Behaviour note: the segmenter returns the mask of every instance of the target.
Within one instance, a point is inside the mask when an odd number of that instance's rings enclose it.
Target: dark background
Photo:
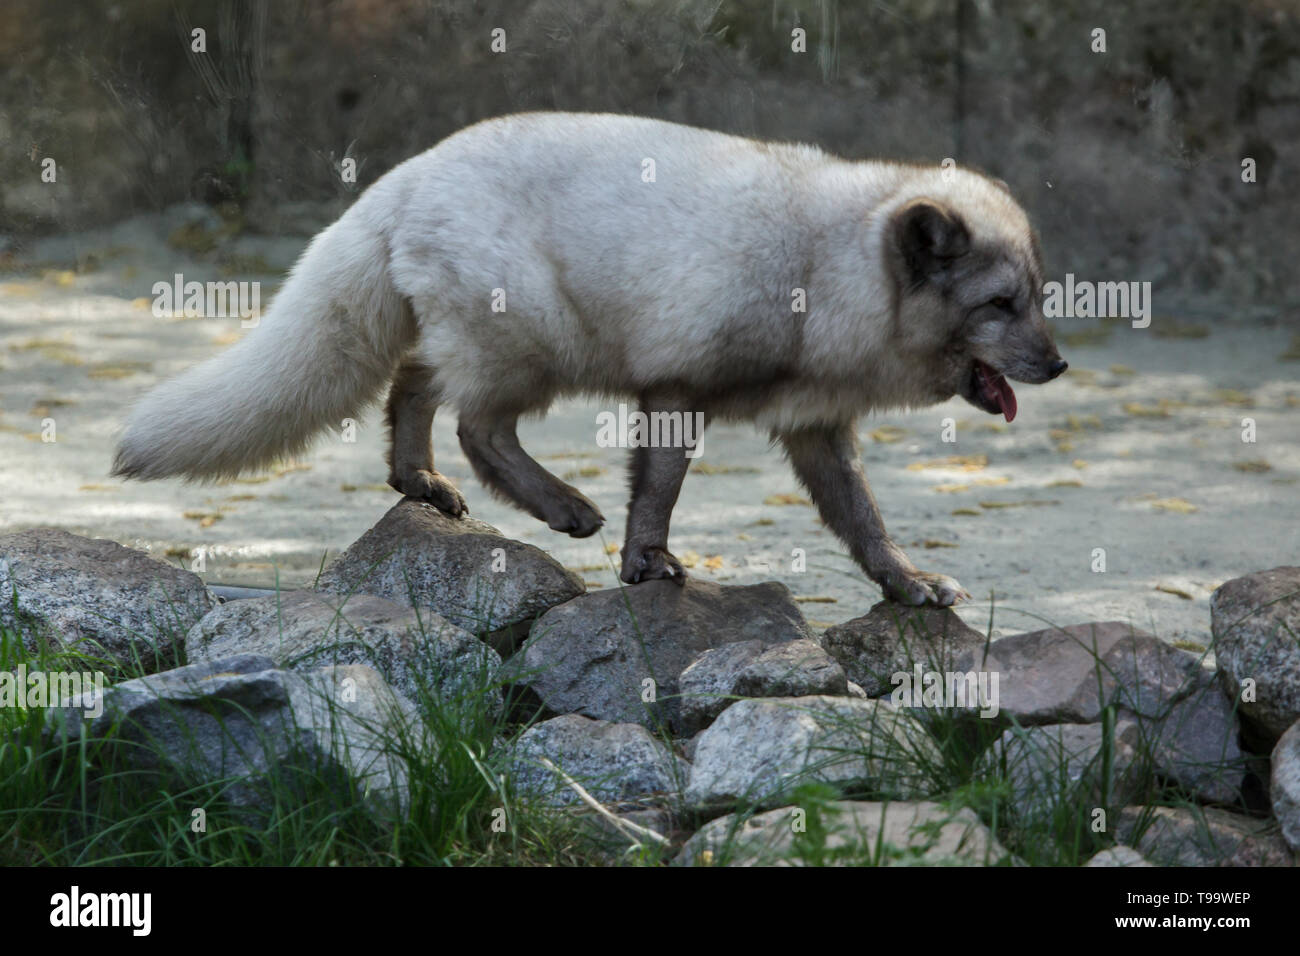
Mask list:
[[[1050,277],[1153,282],[1156,310],[1219,320],[1296,318],[1296,153],[1300,145],[1300,3],[1293,0],[1205,0],[1009,2],[1002,0],[538,0],[471,2],[464,0],[141,0],[113,3],[78,0],[6,0],[0,21],[0,257],[18,255],[33,236],[97,226],[191,198],[215,205],[235,229],[272,234],[310,233],[328,223],[363,188],[392,166],[478,118],[527,109],[606,110],[655,116],[755,136],[814,142],[849,157],[893,157],[938,162],[948,155],[1006,179],[1042,232]],[[208,55],[190,54],[189,29],[207,29]],[[337,163],[347,155],[358,163],[358,183],[341,182]],[[57,187],[40,183],[40,159],[58,161]],[[808,53],[791,53],[790,30],[808,30]],[[490,52],[491,30],[506,30],[507,53]],[[1091,30],[1105,28],[1107,53],[1092,53]],[[1257,161],[1257,183],[1240,180],[1245,156]]]

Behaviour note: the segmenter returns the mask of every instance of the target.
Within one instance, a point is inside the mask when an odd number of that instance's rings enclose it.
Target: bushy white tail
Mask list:
[[[150,391],[131,412],[114,460],[114,475],[145,480],[177,476],[193,479],[224,479],[303,451],[318,432],[358,413],[391,377],[403,351],[414,341],[415,321],[389,280],[387,248],[382,238],[366,228],[360,215],[345,215],[311,242],[256,328],[230,349]]]

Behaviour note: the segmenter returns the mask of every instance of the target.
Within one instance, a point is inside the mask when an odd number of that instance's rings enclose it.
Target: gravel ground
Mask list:
[[[1220,582],[1249,571],[1299,562],[1300,364],[1282,357],[1296,351],[1290,329],[1183,321],[1160,312],[1158,294],[1152,327],[1059,319],[1057,339],[1072,371],[1049,386],[1019,386],[1020,415],[1010,426],[958,400],[919,412],[872,417],[860,425],[869,477],[891,533],[920,567],[956,576],[976,598],[959,610],[968,624],[998,634],[1104,619],[1126,619],[1169,640],[1208,643],[1208,595]],[[148,307],[153,283],[180,271],[189,279],[261,279],[264,308],[302,239],[245,239],[226,244],[215,262],[189,258],[163,241],[193,211],[177,210],[92,233],[44,240],[13,259],[0,284],[0,533],[44,524],[115,540],[189,566],[194,549],[206,549],[204,578],[213,583],[293,586],[311,582],[321,564],[371,526],[398,497],[384,482],[382,417],[375,408],[360,418],[355,443],[327,434],[308,456],[278,471],[216,486],[126,483],[107,477],[113,442],[131,402],[152,384],[219,350],[240,335],[238,319],[157,319]],[[675,511],[671,547],[698,575],[722,582],[784,581],[799,598],[818,627],[861,615],[880,597],[808,506],[780,454],[751,428],[712,427]],[[626,505],[625,452],[595,445],[597,404],[573,402],[521,427],[521,440],[534,456],[596,501],[609,519],[602,536],[574,541],[490,497],[470,474],[449,413],[434,423],[437,466],[461,486],[475,516],[549,551],[596,587],[611,587]],[[1243,418],[1255,422],[1256,442],[1243,442]],[[944,418],[955,419],[955,442],[943,441]],[[806,553],[806,569],[795,568],[795,549]]]

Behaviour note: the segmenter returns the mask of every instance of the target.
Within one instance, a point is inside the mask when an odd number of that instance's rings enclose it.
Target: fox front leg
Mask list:
[[[646,395],[642,397],[641,406],[646,413],[667,412],[663,420],[681,421],[683,427],[678,432],[678,440],[662,442],[656,447],[641,446],[632,449],[629,469],[631,492],[620,579],[627,583],[666,578],[684,585],[686,576],[684,568],[667,547],[670,519],[691,460],[686,454],[701,439],[697,429],[686,432],[686,423],[695,421],[685,402],[665,396]]]
[[[971,596],[951,577],[918,570],[899,547],[889,538],[859,460],[859,450],[850,425],[792,431],[778,436],[799,479],[809,491],[824,521],[849,548],[853,557],[872,580],[879,584],[887,597],[904,604],[948,606]]]

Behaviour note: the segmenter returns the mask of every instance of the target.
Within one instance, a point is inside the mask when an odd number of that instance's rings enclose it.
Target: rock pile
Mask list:
[[[0,624],[21,634],[30,648],[85,649],[148,674],[52,707],[46,715],[52,733],[130,745],[138,769],[227,779],[234,804],[257,806],[264,778],[296,770],[331,774],[389,812],[405,808],[406,768],[391,741],[423,732],[420,702],[484,693],[500,715],[503,693],[532,702],[538,720],[499,746],[516,795],[561,813],[603,804],[602,820],[639,820],[672,840],[677,864],[811,862],[1013,864],[1015,857],[970,809],[946,810],[956,741],[976,742],[975,776],[1002,785],[1011,819],[1033,819],[1068,798],[1103,814],[1113,845],[1087,865],[1291,865],[1300,839],[1300,568],[1277,568],[1224,583],[1212,602],[1216,665],[1119,622],[1088,623],[987,640],[949,610],[878,604],[867,614],[814,635],[784,585],[726,587],[692,579],[586,593],[580,580],[548,556],[468,517],[454,520],[419,502],[405,499],[341,556],[313,589],[218,604],[198,577],[109,542],[42,528],[0,538]]]

